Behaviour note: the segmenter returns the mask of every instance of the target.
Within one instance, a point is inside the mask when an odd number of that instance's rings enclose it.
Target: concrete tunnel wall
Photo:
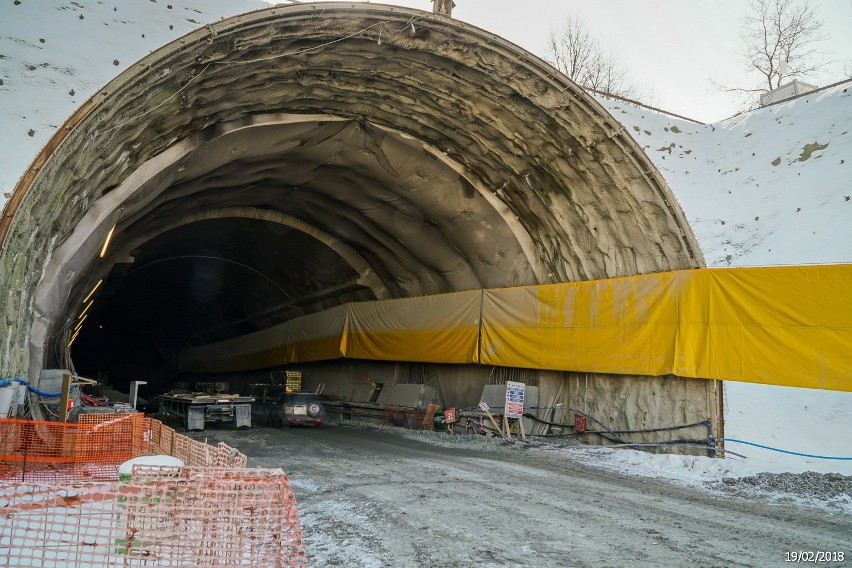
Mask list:
[[[2,344],[2,373],[35,376],[42,367],[63,366],[65,343],[79,327],[74,353],[94,367],[107,364],[104,352],[138,362],[120,371],[129,378],[152,378],[164,384],[174,379],[176,353],[182,348],[232,337],[350,301],[393,298],[466,289],[591,279],[704,266],[702,255],[676,200],[644,153],[619,123],[581,89],[540,60],[496,36],[445,17],[403,8],[368,4],[324,3],[272,8],[235,17],[195,31],[148,56],[105,87],[67,122],[19,183],[0,224],[3,295],[0,302],[7,325]],[[691,380],[675,390],[671,378],[593,376],[600,405],[631,414],[653,408],[659,423],[707,418],[713,414],[712,381]],[[85,299],[97,284],[85,326],[78,326]],[[113,226],[111,243],[103,259],[98,254]]]

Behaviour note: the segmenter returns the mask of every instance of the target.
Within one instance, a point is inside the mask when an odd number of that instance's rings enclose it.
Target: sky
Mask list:
[[[654,106],[704,122],[714,122],[731,116],[743,110],[742,103],[731,96],[720,92],[711,81],[725,85],[753,87],[754,79],[749,80],[740,56],[742,43],[740,37],[743,20],[748,11],[748,0],[716,0],[700,2],[696,0],[456,0],[453,17],[501,36],[542,57],[552,29],[560,27],[572,15],[580,18],[594,35],[627,69],[632,81]],[[826,40],[816,47],[830,60],[837,60],[824,73],[809,82],[822,86],[842,80],[843,62],[852,66],[852,0],[811,0],[811,4],[825,23]],[[431,11],[431,0],[396,0],[389,3]],[[271,3],[287,3],[281,1],[265,0]]]

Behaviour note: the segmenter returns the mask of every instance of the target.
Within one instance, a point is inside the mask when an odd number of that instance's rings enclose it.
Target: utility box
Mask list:
[[[587,423],[586,416],[581,414],[574,414],[574,432],[585,432],[587,428]]]

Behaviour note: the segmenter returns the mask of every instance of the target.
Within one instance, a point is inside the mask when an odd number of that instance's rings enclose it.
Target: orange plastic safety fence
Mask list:
[[[16,483],[0,484],[0,566],[42,566],[46,568],[156,566],[184,567],[209,566],[305,567],[307,562],[293,490],[282,470],[208,467],[165,468],[150,466],[136,466],[130,481],[78,483],[68,486]]]
[[[237,450],[221,442],[215,447],[200,441],[194,440],[183,435],[176,433],[172,428],[152,419],[146,419],[150,422],[148,430],[150,434],[148,439],[149,453],[170,455],[181,459],[186,465],[197,466],[212,466],[242,468],[246,465],[246,456]]]
[[[145,453],[142,441],[143,416],[137,414],[127,414],[115,419],[97,424],[74,424],[6,419],[0,420],[0,479],[13,479],[22,481],[103,480],[116,479],[118,465],[129,459]]]
[[[0,419],[0,480],[36,482],[88,481],[117,479],[118,466],[129,459],[144,455],[167,454],[182,459],[186,465],[200,466],[245,467],[246,455],[222,443],[215,447],[179,434],[159,421],[148,418],[139,413],[128,414],[107,414],[81,415],[79,423],[66,423]]]

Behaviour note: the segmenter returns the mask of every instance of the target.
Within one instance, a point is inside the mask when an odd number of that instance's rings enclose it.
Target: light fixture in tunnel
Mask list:
[[[75,332],[79,331],[79,330],[88,316],[88,314],[86,314],[79,320],[74,329]]]
[[[75,333],[74,331],[74,333],[69,341],[68,345],[69,349],[71,347],[78,336],[80,332],[79,328]]]
[[[102,248],[99,255],[100,258],[104,258],[106,254],[110,241],[113,235],[115,228],[114,224],[107,234]]]
[[[100,286],[104,280],[100,279],[95,285],[89,293],[82,301],[83,304],[87,303],[91,298]]]
[[[81,321],[84,317],[89,309],[90,309],[94,302],[90,301],[83,310],[78,317],[78,320]]]

